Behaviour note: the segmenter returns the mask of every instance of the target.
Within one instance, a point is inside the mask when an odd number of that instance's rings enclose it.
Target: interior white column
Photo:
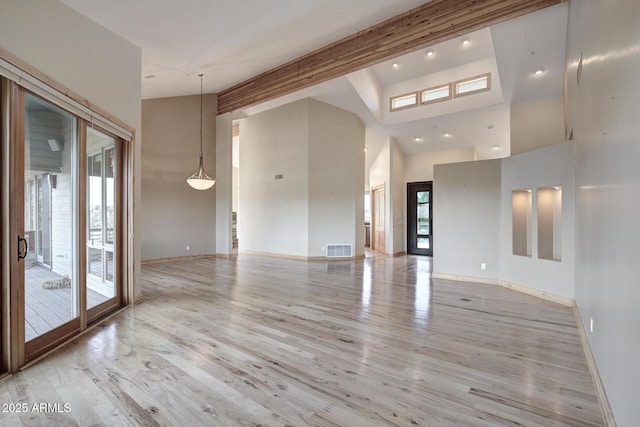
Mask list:
[[[227,257],[232,254],[232,239],[231,237],[232,211],[232,120],[231,113],[226,113],[216,117],[216,182],[215,186],[216,196],[216,255]]]

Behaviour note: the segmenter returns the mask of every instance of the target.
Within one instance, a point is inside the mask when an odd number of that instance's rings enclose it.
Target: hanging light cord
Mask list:
[[[199,74],[200,80],[201,80],[200,107],[200,155],[201,161],[202,163],[203,151],[203,74]]]
[[[208,176],[204,170],[203,159],[203,78],[203,74],[199,74],[201,81],[200,104],[200,148],[199,167],[196,173],[187,178],[187,183],[193,188],[197,190],[206,190],[210,188],[215,184],[215,180]]]

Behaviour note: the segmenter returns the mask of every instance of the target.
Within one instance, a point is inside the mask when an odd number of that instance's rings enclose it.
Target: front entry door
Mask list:
[[[412,254],[432,256],[433,252],[432,229],[432,199],[433,195],[432,186],[432,182],[407,183],[407,220],[408,228],[407,232],[408,248],[408,253]]]

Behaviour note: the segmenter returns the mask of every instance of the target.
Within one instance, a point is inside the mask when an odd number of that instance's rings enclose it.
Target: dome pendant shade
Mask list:
[[[202,133],[203,99],[203,95],[202,80],[203,74],[199,74],[201,82],[200,101],[200,145],[199,164],[199,168],[197,172],[187,178],[187,182],[194,190],[206,190],[212,188],[216,181],[210,177],[205,173],[203,165]]]
[[[199,163],[199,168],[197,172],[192,175],[187,179],[187,183],[193,188],[197,190],[206,190],[210,188],[215,184],[215,180],[208,176],[204,170],[203,165],[203,157],[201,153]]]

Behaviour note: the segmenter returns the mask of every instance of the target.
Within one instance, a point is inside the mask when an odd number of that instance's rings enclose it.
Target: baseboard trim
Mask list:
[[[237,253],[228,254],[222,253],[216,253],[215,256],[217,258],[229,260],[233,260],[237,259],[238,255]]]
[[[364,254],[352,257],[307,257],[306,260],[310,262],[322,262],[343,261],[354,261],[365,258]]]
[[[502,280],[501,279],[499,284],[500,286],[537,297],[545,300],[553,302],[558,303],[565,306],[571,307],[575,304],[573,299],[544,291],[510,282]]]
[[[574,300],[570,298],[532,288],[502,280],[456,275],[437,273],[432,273],[432,278],[443,280],[465,282],[478,283],[499,286],[530,295],[549,301],[561,304],[570,307],[574,305]]]
[[[611,427],[616,427],[616,423],[606,393],[605,389],[598,371],[594,356],[591,350],[585,330],[577,306],[574,301],[572,308],[578,331],[585,354],[586,359],[595,387],[601,412],[606,426]]]
[[[241,254],[262,256],[282,259],[297,260],[301,261],[318,262],[343,261],[354,261],[365,258],[364,254],[351,257],[335,257],[315,256],[309,257],[294,255],[274,253],[269,252],[249,251],[242,251]]]
[[[204,254],[202,255],[194,255],[182,256],[174,257],[160,258],[145,260],[141,260],[141,265],[144,265],[160,263],[174,261],[187,260],[191,260],[216,257],[216,254]]]
[[[497,286],[500,285],[499,280],[495,279],[481,278],[477,277],[457,275],[438,273],[432,273],[432,278],[435,279],[451,281],[466,282],[478,283],[482,284],[495,285]]]
[[[501,286],[522,293],[530,295],[546,300],[564,305],[572,308],[575,320],[590,373],[593,380],[601,412],[607,427],[616,427],[616,423],[606,393],[605,389],[598,371],[594,356],[591,350],[575,300],[562,296],[502,280],[479,278],[475,277],[454,275],[438,273],[432,273],[432,278],[441,280],[478,283]]]

